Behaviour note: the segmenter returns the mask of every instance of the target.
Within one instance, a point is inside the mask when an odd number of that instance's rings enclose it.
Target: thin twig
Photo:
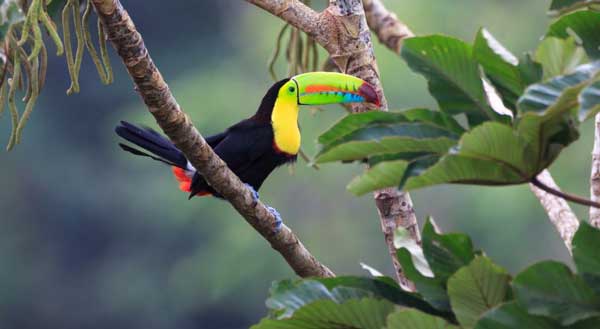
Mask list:
[[[531,181],[532,184],[546,192],[564,199],[585,206],[592,207],[600,209],[600,203],[598,203],[582,197],[555,189],[543,183],[536,178],[533,178]]]

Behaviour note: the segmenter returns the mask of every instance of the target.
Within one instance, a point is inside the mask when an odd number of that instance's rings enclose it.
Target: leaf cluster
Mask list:
[[[270,311],[270,315],[252,329],[302,328],[409,329],[464,328],[486,329],[553,328],[591,329],[600,327],[600,258],[596,252],[600,246],[600,231],[584,223],[576,234],[573,243],[573,257],[577,270],[575,274],[567,265],[553,261],[545,261],[532,265],[514,277],[479,251],[475,250],[470,238],[463,234],[438,234],[429,220],[424,226],[422,249],[416,253],[414,248],[399,247],[397,255],[407,277],[415,283],[418,293],[404,292],[390,277],[343,277],[320,279],[287,280],[274,283],[266,304]],[[409,238],[399,232],[398,245],[406,245],[403,240]],[[414,264],[425,264],[425,269]]]
[[[349,183],[349,190],[359,195],[382,188],[395,186],[408,190],[446,183],[488,185],[507,185],[531,182],[538,174],[553,163],[563,149],[579,138],[579,123],[594,116],[600,109],[600,13],[592,10],[580,10],[562,16],[551,25],[536,51],[517,58],[485,29],[480,30],[471,44],[449,36],[435,35],[406,39],[401,56],[413,71],[420,74],[427,80],[430,93],[437,101],[440,110],[414,109],[384,113],[364,113],[348,115],[319,137],[320,151],[315,157],[315,163],[339,161],[346,162],[360,161],[369,163],[369,170]]]

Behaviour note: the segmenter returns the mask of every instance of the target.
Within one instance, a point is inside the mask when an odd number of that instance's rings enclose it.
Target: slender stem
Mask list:
[[[592,207],[600,209],[600,203],[575,195],[558,190],[546,185],[537,179],[535,176],[531,181],[532,184],[546,192],[564,199],[585,206]]]

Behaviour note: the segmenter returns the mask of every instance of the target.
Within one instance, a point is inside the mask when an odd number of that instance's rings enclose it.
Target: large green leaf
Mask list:
[[[402,112],[379,112],[375,111],[350,115],[346,117],[332,127],[319,138],[322,148],[316,156],[316,162],[346,161],[361,160],[373,155],[386,154],[423,152],[432,153],[444,153],[455,144],[457,139],[463,131],[461,126],[450,116],[425,109],[414,109]]]
[[[390,314],[387,320],[387,329],[458,329],[459,327],[449,324],[446,320],[415,310],[403,310]]]
[[[474,329],[565,329],[563,327],[551,319],[530,314],[515,302],[508,302],[510,303],[503,304],[485,313],[477,323]]]
[[[440,156],[434,153],[400,153],[390,155],[376,156],[369,159],[370,168],[362,175],[352,180],[348,186],[348,190],[357,195],[361,195],[366,193],[372,191],[387,187],[396,186],[403,188],[406,183],[413,177],[420,175],[439,160]]]
[[[389,278],[385,277],[372,278],[345,276],[331,278],[318,278],[298,280],[285,280],[273,283],[270,292],[270,296],[266,302],[267,306],[271,311],[273,317],[280,318],[289,317],[300,308],[304,306],[319,300],[330,300],[338,303],[342,303],[350,299],[357,299],[366,297],[384,299],[399,305],[419,309],[429,313],[438,314],[443,316],[446,314],[438,312],[415,294],[403,291],[396,282]]]
[[[558,75],[573,73],[576,67],[588,61],[584,50],[576,44],[575,39],[571,37],[565,39],[554,37],[547,37],[541,42],[536,51],[535,56],[536,61],[542,65],[544,72],[544,79],[548,79]]]
[[[437,309],[443,312],[450,312],[451,310],[448,296],[447,295],[444,281],[440,278],[426,276],[417,269],[414,263],[412,254],[405,248],[397,249],[397,258],[401,265],[406,277],[414,283],[418,292],[424,300]]]
[[[600,61],[596,61],[589,64],[581,65],[576,68],[573,73],[568,74],[556,77],[546,82],[532,85],[526,89],[525,93],[521,97],[518,104],[521,111],[542,113],[554,111],[563,111],[563,107],[556,108],[559,99],[564,92],[572,88],[577,88],[577,92],[584,88],[600,71]],[[570,105],[566,110],[568,110],[577,106],[577,99],[575,96],[575,102]]]
[[[585,120],[590,118],[599,112],[600,112],[600,80],[596,80],[596,81],[585,87],[582,91],[579,96],[579,100],[580,108],[579,112],[580,120]]]
[[[458,39],[440,35],[409,38],[404,43],[401,55],[412,70],[423,75],[428,81],[429,89],[432,95],[437,101],[442,111],[451,115],[465,113],[471,124],[478,124],[487,120],[500,120],[500,115],[493,110],[489,103],[484,89],[479,66],[474,57],[472,46]]]
[[[461,325],[465,327],[473,327],[483,313],[505,301],[510,290],[509,285],[510,277],[506,271],[484,256],[478,256],[469,265],[458,270],[448,281],[448,293],[453,311]]]
[[[460,268],[469,264],[474,258],[475,253],[473,247],[470,237],[464,234],[454,233],[438,234],[435,230],[430,218],[428,218],[423,228],[422,237],[422,246],[425,257],[430,267],[436,278],[440,278],[445,282]]]
[[[438,184],[449,183],[460,183],[498,185],[515,184],[524,182],[535,173],[536,166],[535,161],[527,151],[528,141],[516,134],[510,126],[494,122],[487,122],[464,134],[459,143],[458,151],[445,156],[437,163],[420,176],[409,179],[406,185],[407,190]]]
[[[578,11],[564,16],[551,25],[547,34],[549,36],[555,36],[561,38],[566,38],[570,36],[575,37],[577,42],[581,43],[589,58],[595,60],[600,58],[600,35],[599,31],[600,21],[600,13],[589,11]]]
[[[582,222],[578,230],[573,239],[573,257],[579,273],[588,284],[595,290],[597,294],[600,294],[600,257],[599,253],[600,249],[600,230],[593,227],[586,222]]]
[[[582,278],[572,273],[570,269],[564,264],[552,261],[546,261],[531,266],[516,276],[513,282],[514,292],[519,303],[531,314],[549,317],[558,321],[563,325],[571,325],[578,321],[600,316],[600,297],[584,282]]]
[[[389,301],[370,298],[364,298],[359,300],[355,299],[348,300],[342,303],[337,303],[331,300],[318,300],[308,305],[304,306],[294,313],[291,317],[283,319],[264,319],[258,324],[251,327],[253,329],[305,329],[312,328],[316,329],[320,328],[359,329],[381,329],[385,327],[387,316],[397,308]]]
[[[437,234],[430,219],[428,219],[424,226],[422,234],[422,248],[423,256],[419,253],[412,252],[405,246],[397,250],[397,257],[407,277],[414,282],[418,292],[426,301],[437,309],[444,312],[450,311],[450,301],[446,289],[447,280],[458,270],[462,267],[468,265],[473,259],[475,254],[471,240],[467,235],[451,233],[449,234]],[[415,265],[415,258],[424,257],[430,271],[419,271]]]
[[[517,100],[527,85],[527,81],[523,79],[521,70],[519,68],[519,60],[497,40],[493,36],[490,32],[482,28],[477,34],[473,48],[474,57],[481,65],[484,69],[486,75],[498,90],[504,100],[514,109]]]

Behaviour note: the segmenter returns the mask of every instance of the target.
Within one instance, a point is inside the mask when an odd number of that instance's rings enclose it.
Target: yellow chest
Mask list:
[[[301,138],[300,131],[298,127],[298,106],[295,100],[291,101],[278,99],[275,104],[271,118],[274,136],[274,142],[278,149],[286,153],[293,155],[297,154],[299,150],[301,142]]]

